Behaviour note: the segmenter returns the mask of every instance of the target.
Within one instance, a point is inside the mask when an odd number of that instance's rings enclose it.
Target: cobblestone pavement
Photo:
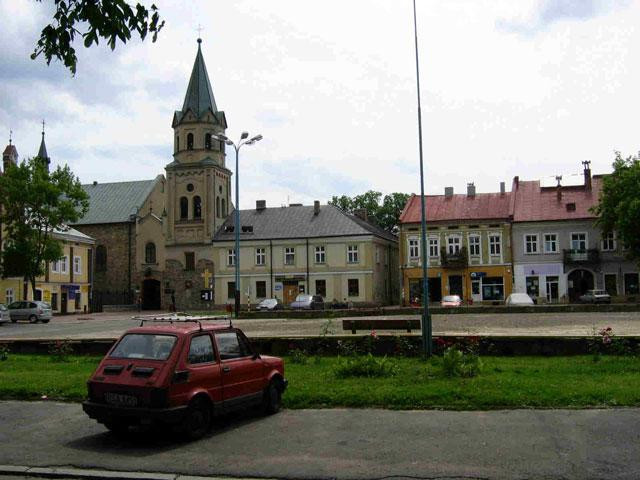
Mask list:
[[[473,314],[433,315],[433,335],[487,335],[510,336],[569,336],[592,335],[594,330],[610,325],[616,335],[640,335],[640,312],[592,312],[584,313]],[[49,324],[9,323],[0,325],[0,339],[30,339],[45,338],[49,339],[66,338],[76,339],[85,338],[116,338],[126,329],[139,325],[138,321],[132,319],[132,312],[56,316]],[[324,319],[242,319],[233,321],[251,337],[270,336],[314,336],[319,334],[328,321]],[[340,335],[351,333],[343,331],[341,319],[331,319],[329,326],[329,334]],[[386,317],[380,316],[358,318],[420,318],[416,315]]]

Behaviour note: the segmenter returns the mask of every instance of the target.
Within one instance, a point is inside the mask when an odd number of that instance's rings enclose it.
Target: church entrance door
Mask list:
[[[145,310],[160,310],[161,306],[161,283],[157,280],[151,279],[147,279],[143,281],[142,300],[142,308]]]

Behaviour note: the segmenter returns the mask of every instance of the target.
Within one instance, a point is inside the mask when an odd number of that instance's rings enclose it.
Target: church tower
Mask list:
[[[39,149],[37,156],[41,161],[45,163],[45,164],[48,170],[49,169],[50,163],[51,161],[49,156],[48,155],[45,143],[45,141],[44,120],[43,122],[43,126],[41,143]]]
[[[172,125],[174,132],[174,146],[173,161],[165,167],[167,181],[166,246],[210,245],[211,239],[230,211],[230,181],[232,173],[225,166],[225,143],[216,139],[215,134],[224,134],[227,124],[224,112],[218,110],[201,50],[201,39],[198,39],[198,48],[182,109],[174,113]]]

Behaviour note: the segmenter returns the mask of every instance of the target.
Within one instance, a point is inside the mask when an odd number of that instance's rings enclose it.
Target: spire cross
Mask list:
[[[42,123],[42,134],[44,137],[45,129],[45,121],[43,118]]]
[[[9,141],[9,145],[12,145],[12,130],[10,129]]]

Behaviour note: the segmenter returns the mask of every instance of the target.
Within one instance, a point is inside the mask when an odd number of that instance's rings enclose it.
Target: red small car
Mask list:
[[[287,386],[282,358],[258,355],[240,329],[232,327],[230,323],[203,323],[196,321],[163,321],[131,329],[120,338],[105,356],[88,382],[88,400],[83,403],[83,411],[115,433],[125,433],[131,425],[161,424],[180,430],[193,439],[203,436],[210,428],[212,416],[254,405],[262,405],[267,413],[276,413],[280,407],[282,394]]]

